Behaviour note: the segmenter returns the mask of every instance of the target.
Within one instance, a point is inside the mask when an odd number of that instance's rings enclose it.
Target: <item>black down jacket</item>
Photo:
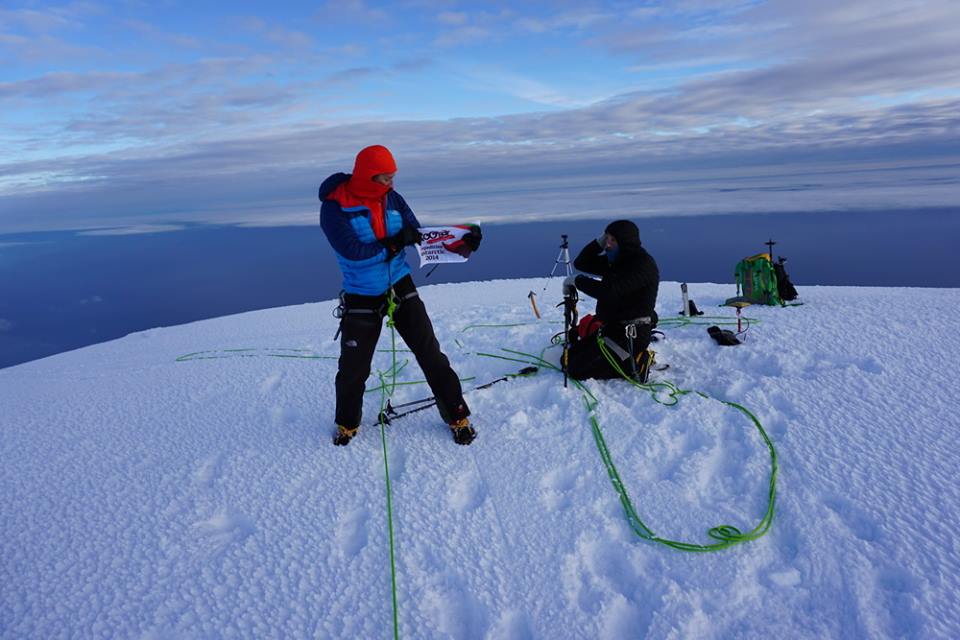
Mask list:
[[[624,322],[640,317],[649,316],[654,327],[657,321],[655,308],[659,285],[659,272],[655,259],[641,246],[638,227],[629,220],[619,220],[609,224],[605,231],[616,239],[619,248],[615,259],[611,263],[596,239],[588,243],[574,261],[574,267],[580,271],[602,277],[599,281],[583,275],[576,276],[575,282],[577,289],[587,295],[597,299],[596,316],[605,323]]]

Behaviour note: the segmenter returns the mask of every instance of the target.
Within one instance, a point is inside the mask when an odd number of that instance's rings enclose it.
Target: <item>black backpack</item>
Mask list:
[[[798,293],[785,270],[784,264],[786,260],[781,256],[773,266],[776,276],[778,292],[781,301],[791,301],[798,298]]]

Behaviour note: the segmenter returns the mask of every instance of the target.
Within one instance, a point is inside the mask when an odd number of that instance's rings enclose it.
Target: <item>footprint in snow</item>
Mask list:
[[[222,475],[222,464],[223,458],[222,454],[215,454],[204,459],[196,470],[193,475],[194,481],[199,485],[205,487],[209,487]]]
[[[602,640],[618,640],[623,638],[638,637],[638,630],[647,628],[650,622],[643,608],[636,603],[631,601],[621,594],[615,594],[610,598],[610,602],[605,606],[600,618],[600,627],[598,637]]]
[[[513,609],[509,609],[501,613],[500,617],[491,629],[487,637],[490,640],[533,640],[534,636],[528,615],[524,611]]]
[[[474,510],[482,504],[486,496],[486,490],[482,480],[473,472],[462,475],[448,484],[447,501],[449,507],[462,513]]]
[[[576,485],[578,475],[576,467],[570,466],[551,470],[540,480],[541,498],[544,505],[551,511],[557,511],[565,509],[571,506],[573,491]]]
[[[300,418],[300,413],[298,409],[294,407],[273,406],[270,410],[270,419],[273,424],[278,427],[295,423]]]
[[[923,588],[917,578],[900,566],[889,565],[885,566],[872,567],[861,572],[857,587],[856,598],[860,618],[869,621],[868,632],[875,637],[919,638],[930,637],[930,633],[926,630],[924,617],[918,613],[916,603],[922,600]]]
[[[917,578],[902,567],[890,565],[884,568],[880,568],[877,573],[877,583],[881,596],[881,601],[885,602],[886,609],[890,614],[889,636],[894,637],[921,637],[925,635],[923,628],[923,618],[917,610],[915,604],[921,596],[920,592],[922,588]]]
[[[336,526],[335,535],[336,545],[340,552],[342,557],[347,558],[355,557],[368,543],[368,531],[369,511],[364,506],[350,511],[340,518]]]
[[[800,571],[794,568],[783,571],[772,573],[769,576],[771,582],[776,585],[783,588],[789,588],[798,586],[802,583],[802,579]]]
[[[451,572],[442,572],[431,576],[420,603],[429,624],[446,637],[457,638],[474,638],[479,639],[488,637],[489,613],[486,607],[475,598],[459,576]]]
[[[401,441],[396,440],[390,444],[388,451],[388,462],[390,477],[393,482],[399,482],[405,473],[407,457],[406,451]],[[370,473],[375,477],[383,478],[384,472],[384,466],[383,461],[382,456],[372,456],[370,464]],[[375,427],[372,431],[376,431],[375,436],[377,438],[378,448],[380,438],[379,427]]]
[[[205,520],[195,523],[193,527],[200,537],[208,556],[215,556],[224,552],[228,547],[242,542],[256,531],[253,521],[243,514],[232,509],[224,507]]]
[[[261,394],[266,395],[273,393],[280,387],[285,376],[285,373],[281,371],[277,371],[268,376],[261,382],[260,389]]]
[[[854,535],[861,540],[868,542],[876,542],[880,536],[880,531],[877,522],[854,503],[839,496],[829,496],[824,498],[824,503]]]
[[[662,572],[662,567],[656,567],[643,557],[632,553],[634,541],[623,542],[582,535],[577,542],[575,550],[563,558],[561,592],[571,606],[587,616],[597,618],[599,625],[597,637],[607,639],[645,637],[652,620],[663,601],[662,587],[656,583],[643,579],[646,574],[655,575]]]
[[[796,524],[797,520],[796,516],[788,506],[784,505],[778,509],[777,521],[775,523],[775,532],[773,536],[777,546],[780,550],[780,556],[789,564],[794,563],[801,554],[801,544],[803,539],[798,530]]]
[[[835,368],[842,369],[851,367],[858,369],[862,372],[872,374],[881,374],[885,370],[878,360],[872,357],[862,357],[851,355],[844,356],[833,356],[832,361],[828,363]]]

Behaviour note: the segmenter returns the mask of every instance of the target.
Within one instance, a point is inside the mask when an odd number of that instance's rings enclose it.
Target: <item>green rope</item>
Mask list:
[[[659,318],[657,322],[658,327],[666,327],[675,328],[688,326],[715,325],[736,325],[737,321],[726,316],[676,316],[674,317]],[[741,320],[749,324],[759,324],[762,320],[743,316]]]
[[[392,387],[411,386],[415,385],[426,384],[427,380],[416,380],[412,381],[395,382],[387,386]],[[365,394],[384,390],[384,386],[375,386],[364,390]],[[459,379],[461,383],[474,381],[477,376],[469,376],[460,378]],[[407,364],[405,360],[399,369],[401,369]]]
[[[520,322],[522,323],[500,324],[486,324],[484,323],[470,324],[461,329],[461,333],[463,333],[473,329],[484,328],[514,327],[541,324],[537,322]]]
[[[385,424],[381,418],[380,428],[386,483],[386,495],[388,522],[392,601],[394,638],[399,639],[397,588],[394,533],[392,507],[392,493],[389,469]],[[384,392],[381,396],[380,414],[382,417],[388,396],[385,391],[387,387],[384,375],[380,372],[379,375]]]
[[[772,524],[774,513],[778,464],[777,456],[773,443],[754,414],[740,404],[713,398],[702,392],[682,389],[667,381],[642,384],[626,375],[622,369],[609,353],[598,337],[601,350],[617,372],[634,386],[649,392],[655,401],[667,406],[676,405],[682,396],[694,393],[706,399],[713,399],[738,410],[748,417],[759,432],[770,453],[771,471],[766,512],[755,528],[745,534],[732,525],[719,525],[708,529],[707,536],[717,541],[706,545],[674,540],[658,536],[639,517],[613,460],[602,433],[595,411],[600,402],[593,393],[577,379],[571,381],[582,392],[584,403],[588,413],[593,437],[612,484],[617,493],[630,528],[640,538],[681,551],[692,552],[714,552],[761,537],[767,532]],[[559,368],[539,356],[509,349],[502,350],[526,359],[483,353],[477,355],[543,366],[559,372]],[[668,391],[668,401],[661,401],[658,394],[663,390]]]
[[[398,385],[396,381],[397,375],[406,362],[398,369],[396,354],[396,336],[394,314],[397,307],[397,300],[392,285],[388,291],[387,324],[391,332],[392,365],[389,372],[392,380],[388,386],[384,372],[377,372],[380,382],[381,396],[379,418],[386,484],[386,495],[388,522],[393,620],[393,630],[395,640],[399,639],[399,628],[394,529],[393,525],[392,502],[392,491],[391,487],[386,439],[386,426],[383,418],[386,404]]]
[[[242,349],[225,349],[200,351],[187,354],[177,357],[175,361],[180,362],[209,359],[221,359],[239,357],[266,357],[319,360],[337,360],[339,356],[320,355],[308,349],[284,348],[244,348]],[[395,352],[410,352],[410,349],[396,349]],[[393,350],[377,349],[376,352],[389,352]],[[278,352],[290,352],[288,353],[276,353]]]
[[[228,349],[199,351],[177,357],[175,362],[183,362],[192,360],[215,359],[220,359],[238,357],[272,357],[283,358],[336,360],[337,356],[323,356],[306,349],[276,348],[248,348],[244,349]],[[278,352],[290,352],[288,353],[276,353]]]

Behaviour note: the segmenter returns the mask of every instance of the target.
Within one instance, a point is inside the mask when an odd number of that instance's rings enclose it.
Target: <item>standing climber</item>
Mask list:
[[[464,399],[459,378],[440,349],[430,320],[411,277],[404,251],[405,247],[420,242],[419,222],[401,195],[392,189],[397,168],[394,158],[386,146],[374,145],[363,149],[357,154],[353,174],[336,173],[327,178],[319,188],[321,226],[336,255],[343,276],[342,313],[340,324],[340,355],[336,380],[336,432],[333,440],[335,445],[347,445],[357,433],[361,421],[363,394],[384,318],[392,302],[396,303],[393,318],[396,329],[417,360],[435,397],[440,416],[449,426],[456,444],[468,445],[477,435],[468,418],[470,411]],[[478,229],[465,235],[463,241],[474,250],[479,246],[482,237]]]

